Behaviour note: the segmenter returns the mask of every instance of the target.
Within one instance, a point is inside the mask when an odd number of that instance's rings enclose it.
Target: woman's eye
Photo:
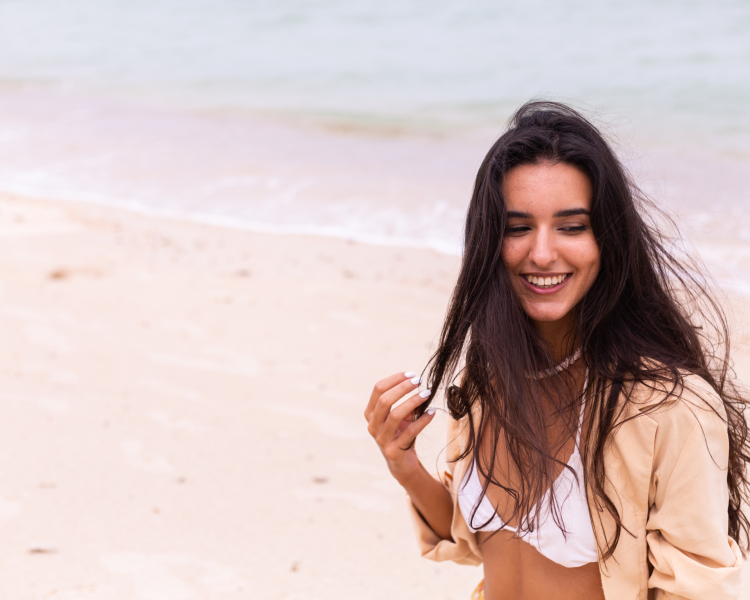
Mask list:
[[[523,233],[530,230],[530,227],[526,226],[515,226],[513,227],[507,227],[505,231],[506,234],[516,234]]]
[[[576,233],[585,231],[589,228],[588,227],[584,225],[579,225],[575,226],[569,226],[561,228],[562,231],[569,233]]]

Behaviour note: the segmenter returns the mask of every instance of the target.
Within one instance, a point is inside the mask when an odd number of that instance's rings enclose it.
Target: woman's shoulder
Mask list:
[[[714,412],[719,412],[721,416],[725,416],[723,402],[720,396],[710,383],[700,375],[684,370],[679,370],[676,374],[665,371],[656,376],[640,379],[627,386],[623,395],[625,400],[642,412],[647,412],[651,409],[661,406],[665,408],[690,411],[693,407]]]
[[[680,460],[694,461],[695,472],[712,468],[726,469],[729,449],[729,433],[726,414],[721,397],[706,380],[695,374],[682,372],[672,380],[660,377],[634,383],[621,395],[622,409],[620,422],[610,433],[614,459],[615,471],[645,473],[644,469],[651,471],[650,481],[668,482]]]
[[[699,375],[685,371],[680,371],[677,376],[640,381],[634,384],[626,399],[631,405],[630,411],[632,417],[642,417],[648,421],[655,422],[664,434],[667,429],[671,437],[676,438],[687,437],[695,428],[700,428],[705,436],[712,438],[716,437],[723,438],[727,433],[727,416],[722,398],[707,380]]]

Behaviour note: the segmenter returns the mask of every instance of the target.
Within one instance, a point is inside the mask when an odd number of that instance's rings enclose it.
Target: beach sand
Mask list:
[[[0,349],[2,472],[0,480],[0,597],[12,599],[103,599],[186,600],[190,598],[317,599],[466,599],[482,574],[478,569],[436,564],[419,558],[400,487],[391,480],[376,446],[367,436],[363,411],[374,381],[395,371],[422,368],[438,331],[457,262],[434,252],[370,246],[323,238],[264,235],[146,217],[103,207],[46,202],[5,196],[0,201],[0,325],[4,341]],[[437,445],[443,438],[436,425],[425,435]]]
[[[0,599],[173,600],[237,598],[293,600],[466,600],[482,576],[479,568],[433,563],[419,557],[400,487],[390,478],[376,446],[366,434],[363,410],[374,381],[399,370],[421,370],[434,346],[459,261],[427,250],[380,247],[318,237],[268,235],[141,216],[110,208],[5,196],[0,197],[0,407],[1,469],[0,492]],[[428,466],[437,464],[444,435],[439,418],[424,434],[420,450]],[[737,355],[740,375],[750,372],[746,353]]]

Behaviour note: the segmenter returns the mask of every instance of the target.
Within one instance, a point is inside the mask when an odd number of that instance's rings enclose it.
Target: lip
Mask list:
[[[557,274],[547,273],[527,273],[527,275],[535,275],[540,277],[545,276],[562,275],[566,275],[565,279],[554,287],[542,289],[535,286],[528,281],[524,275],[519,276],[526,287],[526,288],[536,294],[543,295],[548,295],[556,293],[565,286],[572,277],[572,273],[561,273]]]

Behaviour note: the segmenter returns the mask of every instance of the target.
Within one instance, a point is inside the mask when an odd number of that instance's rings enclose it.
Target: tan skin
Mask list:
[[[523,308],[549,345],[555,359],[561,362],[568,354],[564,337],[572,331],[576,306],[593,284],[600,269],[600,254],[590,227],[591,185],[585,174],[569,164],[543,164],[518,166],[507,173],[503,188],[509,218],[502,249],[503,259]],[[377,382],[365,411],[369,431],[378,445],[394,478],[406,489],[416,507],[433,530],[443,539],[449,539],[454,507],[450,493],[428,473],[419,460],[412,443],[434,417],[434,413],[426,413],[412,422],[412,412],[425,400],[416,394],[396,404],[417,388],[402,372]],[[530,544],[505,531],[494,534],[479,532],[477,536],[483,550],[486,600],[604,600],[598,564],[592,563],[576,568],[566,568],[546,558]],[[542,399],[548,415],[548,431],[550,446],[560,448],[555,457],[566,464],[574,449],[575,439],[555,409],[554,392]],[[493,477],[513,487],[518,477],[508,466],[506,445],[500,441]],[[503,520],[510,518],[508,495],[500,488],[492,485],[486,494]],[[580,391],[584,388],[585,365],[580,360],[567,373]],[[546,277],[565,279],[555,286],[554,279],[544,287]],[[487,456],[489,448],[480,447],[481,456]]]

